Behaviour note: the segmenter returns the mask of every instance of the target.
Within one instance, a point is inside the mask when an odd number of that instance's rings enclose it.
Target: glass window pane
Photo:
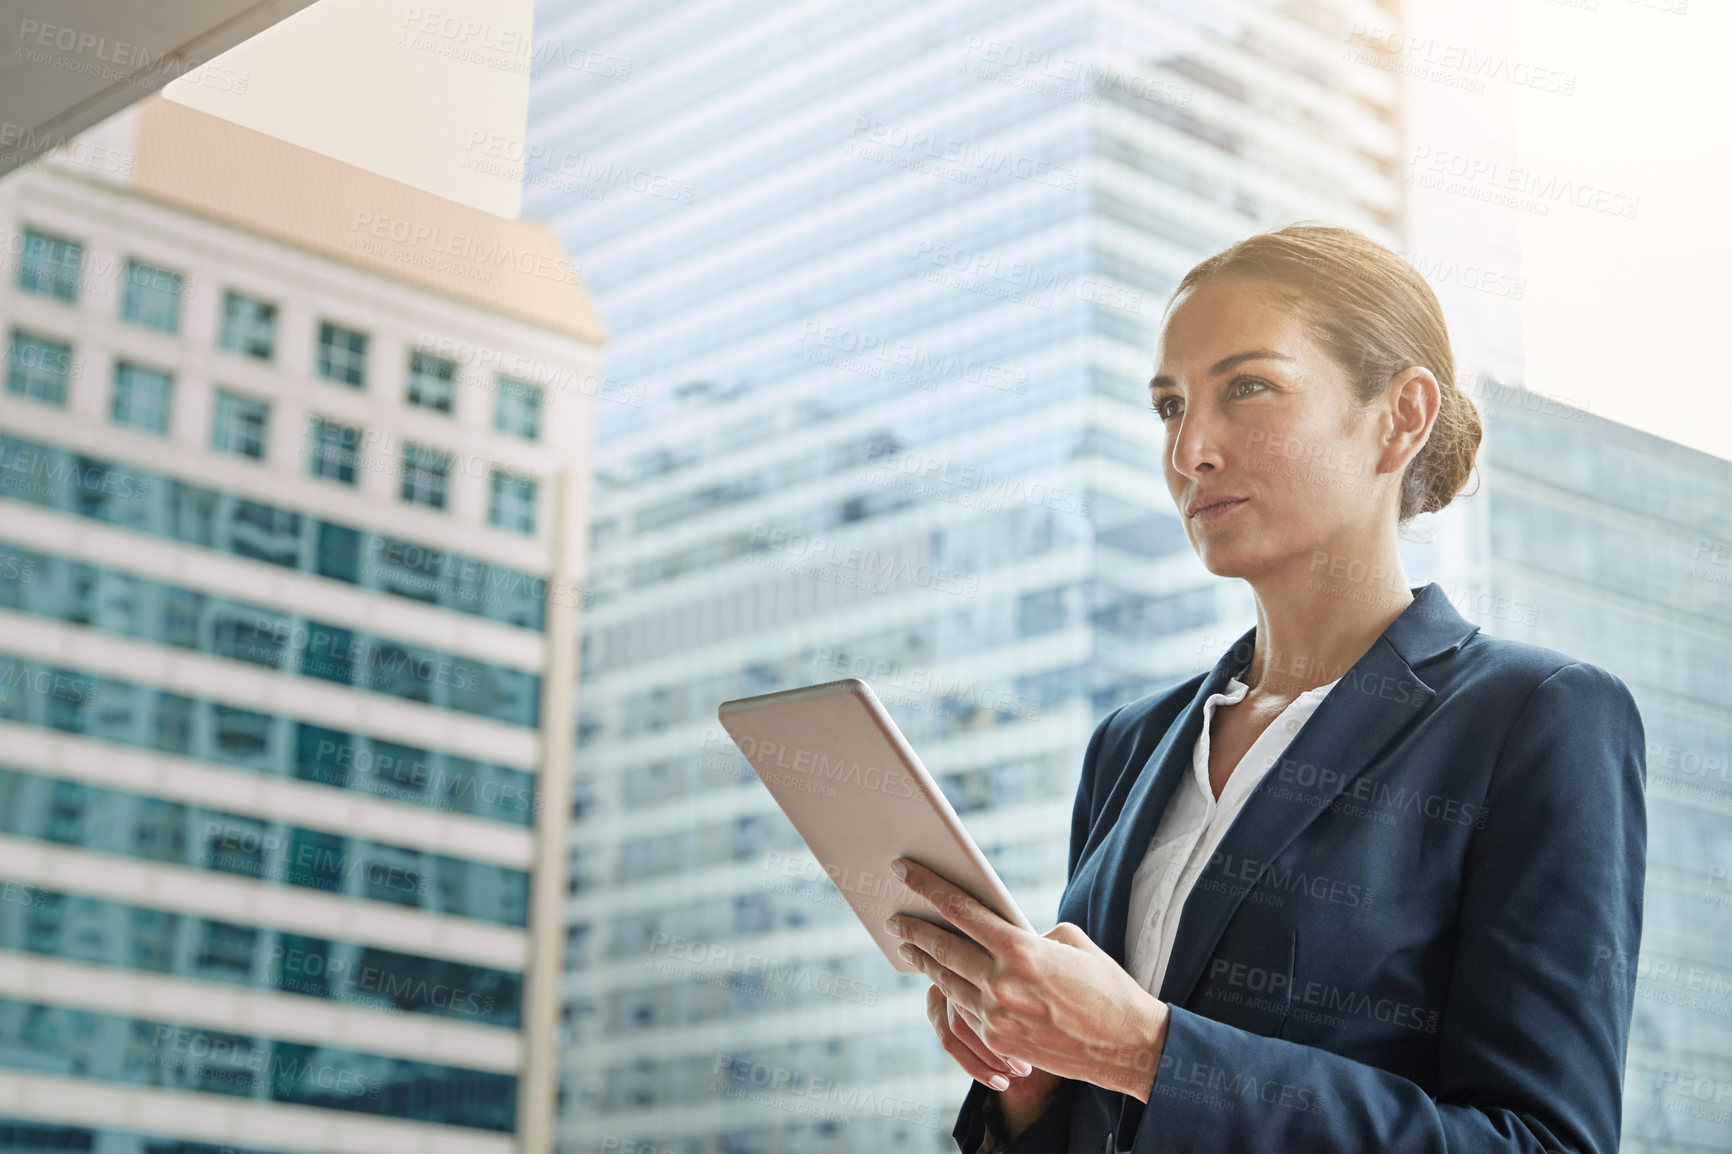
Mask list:
[[[359,388],[364,385],[367,338],[364,334],[343,328],[329,322],[320,322],[317,369],[320,377]]]
[[[456,362],[418,350],[413,350],[410,355],[407,390],[407,400],[411,405],[447,413],[452,412]]]
[[[271,360],[274,355],[276,320],[276,306],[229,290],[225,295],[224,310],[220,345],[224,349],[263,360]]]
[[[497,378],[497,401],[495,425],[497,429],[533,440],[538,438],[542,390],[533,384],[500,374]]]
[[[309,438],[309,474],[330,479],[354,486],[359,465],[361,430],[357,428],[315,417],[310,419]]]
[[[218,390],[215,399],[211,436],[211,448],[257,460],[264,458],[269,408],[267,403],[224,390]]]
[[[6,388],[9,393],[64,406],[66,402],[67,385],[73,363],[71,345],[15,330],[7,346]]]
[[[182,274],[134,261],[128,261],[123,279],[121,317],[128,322],[167,333],[178,332],[179,311],[183,288]]]
[[[53,297],[68,302],[76,302],[78,294],[78,283],[82,258],[82,245],[78,242],[40,232],[34,229],[26,229],[17,270],[17,286],[27,292]]]
[[[437,450],[410,442],[404,445],[400,494],[403,501],[443,510],[447,505],[446,494],[451,456]]]
[[[171,376],[165,372],[120,360],[116,365],[110,417],[115,423],[160,434],[168,432]]]
[[[492,489],[488,521],[493,525],[528,534],[534,534],[537,482],[533,479],[501,470],[492,472]]]

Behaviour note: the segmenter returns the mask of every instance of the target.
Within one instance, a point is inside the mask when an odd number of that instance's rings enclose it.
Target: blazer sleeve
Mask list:
[[[1486,824],[1473,835],[1464,860],[1455,958],[1440,1020],[1435,1098],[1411,1080],[1323,1049],[1244,1031],[1174,1006],[1148,1103],[1126,1096],[1118,1138],[1136,1154],[1222,1150],[1348,1154],[1395,1150],[1427,1154],[1461,1151],[1613,1153],[1619,1145],[1623,1072],[1635,993],[1630,981],[1641,933],[1646,841],[1644,730],[1636,705],[1621,679],[1595,665],[1579,662],[1557,669],[1532,691],[1500,753],[1488,787]]]
[[[984,1112],[985,1097],[996,1092],[977,1080],[971,1082],[953,1129],[953,1136],[963,1154],[1038,1154],[1067,1148],[1073,1080],[1063,1079],[1044,1112],[1011,1142],[989,1132]],[[1093,822],[1093,795],[1098,756],[1109,726],[1125,706],[1120,704],[1097,725],[1086,748],[1071,822],[1066,885],[1074,875]]]

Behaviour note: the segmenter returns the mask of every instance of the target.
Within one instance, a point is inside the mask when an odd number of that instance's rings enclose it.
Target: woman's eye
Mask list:
[[[1271,387],[1260,379],[1246,376],[1235,379],[1230,386],[1232,390],[1241,390],[1242,386],[1251,385],[1256,387],[1249,391],[1234,391],[1233,396],[1242,396],[1253,395],[1260,390],[1266,391]],[[1167,407],[1175,398],[1169,397],[1148,406],[1149,410],[1157,414],[1164,423],[1171,415]]]

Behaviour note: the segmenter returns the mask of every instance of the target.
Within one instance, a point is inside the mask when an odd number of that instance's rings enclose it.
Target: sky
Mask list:
[[[1616,196],[1636,199],[1633,217],[1558,206],[1547,215],[1519,212],[1523,293],[1522,316],[1528,388],[1585,406],[1587,411],[1732,460],[1732,380],[1696,353],[1700,341],[1726,332],[1732,312],[1732,163],[1727,120],[1732,117],[1732,75],[1725,58],[1732,41],[1732,4],[1725,0],[1598,0],[1596,10],[1573,8],[1551,0],[1510,0],[1515,54],[1577,78],[1568,97],[1531,86],[1513,99],[1521,164],[1540,174],[1558,174]]]

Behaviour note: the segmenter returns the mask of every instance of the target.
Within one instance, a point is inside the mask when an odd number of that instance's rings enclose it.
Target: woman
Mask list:
[[[1390,251],[1349,230],[1297,225],[1245,240],[1188,272],[1165,314],[1150,399],[1165,430],[1164,475],[1193,547],[1212,574],[1246,579],[1256,594],[1256,624],[1206,674],[1116,708],[1087,746],[1070,832],[1069,877],[1054,930],[1038,936],[1008,923],[905,858],[906,883],[967,935],[915,918],[894,919],[909,955],[932,980],[928,1009],[945,1048],[975,1078],[953,1132],[962,1151],[1330,1151],[1615,1151],[1646,867],[1644,732],[1633,698],[1617,676],[1548,648],[1482,635],[1434,584],[1408,588],[1397,547],[1398,525],[1451,502],[1470,473],[1481,430],[1472,406],[1457,388],[1444,316],[1426,282]]]

